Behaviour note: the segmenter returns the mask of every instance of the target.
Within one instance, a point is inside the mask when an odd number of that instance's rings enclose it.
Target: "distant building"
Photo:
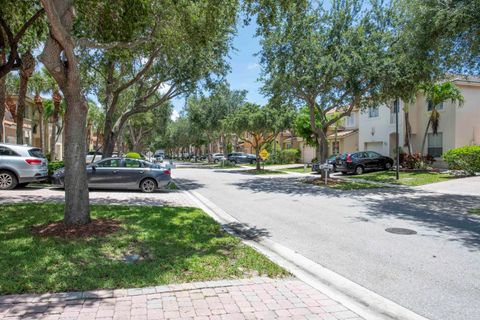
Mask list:
[[[32,98],[27,95],[26,101],[23,129],[24,139],[24,144],[26,144],[41,148],[40,127],[40,114]],[[3,142],[16,144],[16,112],[18,100],[18,96],[14,95],[7,96],[5,115],[3,122]],[[50,139],[53,123],[50,121],[43,119],[44,133],[44,153],[47,154],[50,149]],[[63,160],[63,131],[57,138],[55,144],[56,160]]]

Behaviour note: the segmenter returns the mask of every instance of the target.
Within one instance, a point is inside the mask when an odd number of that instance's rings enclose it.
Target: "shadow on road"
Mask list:
[[[359,218],[363,223],[371,220],[391,217],[416,222],[428,228],[451,236],[450,241],[457,241],[475,251],[480,250],[480,217],[468,214],[467,210],[471,208],[480,207],[480,197],[464,195],[455,195],[418,191],[406,188],[389,188],[346,190],[337,190],[319,186],[310,185],[302,182],[302,178],[297,179],[277,177],[268,179],[249,179],[231,184],[240,189],[261,193],[283,194],[295,196],[319,196],[320,202],[323,197],[333,198],[354,200],[360,203],[354,206],[358,211],[358,205],[362,206],[362,210],[369,218]]]
[[[247,240],[252,240],[256,241],[263,237],[270,237],[270,233],[264,228],[258,228],[255,226],[251,226],[245,223],[234,222],[226,224],[223,224],[224,229],[231,231],[241,238]]]
[[[393,217],[404,220],[413,221],[440,233],[450,235],[449,241],[455,241],[459,242],[467,247],[472,251],[480,251],[480,218],[467,213],[468,208],[480,207],[480,198],[473,196],[436,194],[430,193],[420,193],[418,194],[398,194],[393,197],[383,198],[370,197],[361,199],[366,209],[364,212],[372,219],[378,218]]]

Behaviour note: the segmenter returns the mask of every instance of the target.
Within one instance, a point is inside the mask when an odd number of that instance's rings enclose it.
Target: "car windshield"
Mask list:
[[[346,160],[347,156],[346,152],[345,154],[340,154],[339,157],[340,160]]]
[[[41,149],[30,149],[28,152],[30,156],[38,158],[45,158],[45,157],[42,152]]]

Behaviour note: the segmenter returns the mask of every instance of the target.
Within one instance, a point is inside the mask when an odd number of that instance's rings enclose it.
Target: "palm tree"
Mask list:
[[[34,94],[34,99],[35,105],[39,114],[39,127],[40,143],[40,147],[44,153],[46,150],[44,140],[45,136],[44,123],[44,107],[43,98],[41,97],[41,93],[47,92],[48,88],[48,83],[42,72],[37,72],[30,78],[29,85],[29,91]]]
[[[48,118],[51,118],[52,128],[50,135],[50,151],[49,153],[51,161],[55,161],[55,153],[56,155],[55,147],[58,135],[60,135],[61,129],[58,123],[61,115],[63,114],[61,105],[62,97],[59,90],[58,85],[45,68],[43,68],[42,73],[45,80],[47,91],[52,93],[52,100],[53,104],[50,109],[50,104],[46,105],[45,114]]]
[[[422,85],[421,88],[428,102],[431,106],[431,110],[424,135],[422,144],[421,153],[424,153],[426,141],[428,134],[431,125],[433,134],[436,135],[438,131],[440,116],[440,114],[437,109],[438,105],[448,100],[452,102],[458,101],[460,105],[463,104],[464,99],[459,89],[454,83],[450,82],[446,82],[442,83],[430,83]]]
[[[35,59],[31,53],[28,51],[22,55],[21,61],[22,61],[20,69],[20,81],[18,93],[19,93],[17,108],[16,113],[16,136],[17,144],[24,144],[23,137],[24,137],[23,128],[25,108],[25,101],[26,97],[29,78],[31,77],[35,69]]]

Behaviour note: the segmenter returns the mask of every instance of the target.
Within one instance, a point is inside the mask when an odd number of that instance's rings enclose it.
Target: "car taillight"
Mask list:
[[[42,160],[36,159],[25,159],[25,163],[26,162],[30,165],[40,165],[42,162]]]
[[[347,154],[346,161],[348,163],[352,163],[353,162],[351,158],[350,154]]]
[[[163,173],[170,175],[171,174],[171,170],[164,170]]]

